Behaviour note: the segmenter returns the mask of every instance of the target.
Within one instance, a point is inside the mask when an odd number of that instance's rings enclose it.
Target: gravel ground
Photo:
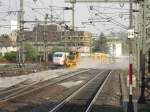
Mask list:
[[[36,73],[33,73],[28,75],[24,75],[12,77],[0,77],[0,87],[1,89],[9,87],[19,83],[23,81],[27,80],[31,83],[32,82],[38,82],[50,79],[61,75],[69,72],[75,71],[77,69],[55,69],[57,70],[52,70],[44,71]]]
[[[13,99],[1,105],[0,106],[1,109],[6,110],[7,110],[6,112],[40,112],[46,112],[43,109],[50,108],[48,109],[52,108],[53,105],[57,103],[63,99],[78,88],[84,83],[92,78],[92,77],[96,76],[94,75],[98,73],[102,70],[95,70],[81,75],[78,75],[74,77],[68,79],[54,85],[48,86],[50,87],[42,88],[42,90],[38,90],[40,91],[33,92],[29,95],[25,95],[25,96],[19,98]],[[79,82],[75,84],[75,85],[73,84],[70,86],[65,86],[69,84],[70,85],[70,82]],[[78,83],[80,82],[84,82],[82,83]],[[41,111],[38,110],[40,110],[41,108]],[[3,110],[2,112],[4,112]]]
[[[104,87],[103,91],[102,91],[98,97],[98,99],[97,99],[91,112],[122,112],[121,101],[121,90],[120,85],[119,74],[118,72],[114,72],[109,79]]]
[[[0,77],[0,89],[6,88],[26,80],[30,80],[32,82],[37,82],[49,79],[55,77],[56,77],[62,74],[62,73],[66,73],[72,71],[73,71],[80,68],[92,68],[105,69],[103,68],[112,69],[127,69],[128,67],[128,58],[124,57],[118,58],[115,63],[103,63],[99,60],[96,60],[92,58],[82,57],[77,67],[72,69],[60,69],[44,71],[36,73],[28,74],[30,75],[25,75],[10,77]]]
[[[38,105],[42,106],[43,105],[47,107],[50,105],[55,105],[56,102],[62,98],[67,95],[72,91],[84,83],[83,79],[84,80],[86,80],[90,78],[91,77],[80,76],[80,77],[70,81],[70,80],[60,83],[45,90],[39,91],[35,93],[34,92],[29,96],[23,97],[25,98],[17,99],[13,100],[8,103],[9,105],[9,109],[13,111],[12,112],[15,112],[16,108],[19,108],[18,105],[22,105],[21,106],[21,111],[19,109],[18,112],[26,112],[28,111],[23,111],[24,109],[23,110],[22,106],[25,107],[28,105],[32,105],[33,106],[28,108],[30,109],[34,107],[34,105],[37,109]],[[101,69],[105,68],[114,69],[128,69],[128,58],[127,58],[121,57],[123,58],[117,59],[115,63],[103,63],[98,60],[95,60],[91,58],[83,58],[79,63],[77,67],[78,68],[70,69],[61,69],[44,71],[27,75],[18,76],[12,77],[6,77],[0,78],[0,88],[5,88],[14,85],[23,81],[27,80],[30,82],[38,82],[50,79],[72,71],[74,71],[81,68],[96,68]],[[112,78],[111,82],[114,82],[113,84],[111,83],[108,86],[112,87],[112,92],[111,91],[110,94],[110,96],[112,95],[112,97],[110,97],[103,99],[104,103],[107,105],[106,101],[107,102],[112,99],[112,103],[114,101],[113,97],[117,98],[120,93],[114,92],[119,90],[114,89],[116,85],[118,88],[119,84],[118,86],[117,76],[114,77],[116,78]],[[113,107],[118,108],[119,103],[115,104],[117,105],[113,105]],[[47,101],[51,99],[52,103]],[[38,112],[36,109],[34,112]],[[34,100],[31,99],[33,96]],[[111,93],[112,93],[115,95],[113,95]],[[108,91],[107,89],[106,92]]]

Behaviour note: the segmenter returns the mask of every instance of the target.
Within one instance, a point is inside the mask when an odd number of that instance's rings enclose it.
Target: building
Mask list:
[[[47,52],[48,53],[52,51],[54,45],[59,45],[61,40],[61,27],[59,25],[55,24],[51,24],[49,25],[38,25],[34,27],[32,31],[24,31],[24,38],[25,42],[30,43],[33,45],[34,45],[34,46],[40,54],[44,54],[44,52]]]
[[[69,49],[73,47],[75,47],[77,48],[79,52],[86,52],[86,53],[90,52],[91,42],[92,34],[90,32],[80,31],[65,31],[61,26],[56,24],[41,25],[37,24],[31,31],[27,30],[24,30],[23,39],[20,39],[25,43],[31,43],[37,50],[40,54],[44,54],[44,52],[48,52],[48,53],[52,51],[53,50],[60,50],[64,51],[66,47]],[[12,40],[16,42],[17,40],[17,34],[16,32],[12,32],[9,36],[13,39]]]
[[[62,32],[62,36],[61,41],[62,45],[65,46],[65,47],[71,49],[69,48],[76,47],[74,48],[78,49],[79,52],[88,53],[90,52],[91,46],[92,34],[90,32],[82,31],[64,31],[66,32]]]
[[[124,43],[122,39],[115,37],[116,38],[112,37],[107,37],[107,44],[109,45],[108,48],[109,46],[109,51],[110,55],[115,56],[115,57],[122,56],[123,47],[123,43]]]
[[[46,46],[47,51],[50,52],[55,47],[59,48],[57,49],[65,50],[66,47],[70,49],[70,48],[75,47],[77,48],[79,52],[90,52],[91,42],[92,34],[90,32],[80,31],[63,31],[63,30],[60,25],[55,24],[52,24],[48,25],[38,25],[34,27],[32,31],[24,31],[24,37],[26,41],[31,43],[36,47],[39,52],[44,52]]]
[[[13,31],[8,35],[9,37],[12,41],[15,46],[17,39],[17,31]]]
[[[11,38],[6,34],[4,34],[0,36],[0,52],[4,57],[5,53],[8,53],[13,51],[17,51],[17,48],[15,44]]]

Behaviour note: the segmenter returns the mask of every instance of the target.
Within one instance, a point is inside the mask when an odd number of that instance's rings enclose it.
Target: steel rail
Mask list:
[[[93,106],[97,99],[99,95],[102,91],[110,76],[111,76],[112,70],[105,79],[103,83],[99,89],[95,96],[89,105],[85,112],[90,112]]]
[[[4,89],[6,89],[0,90],[0,95],[7,93],[7,92],[12,92],[18,90],[18,89],[22,89],[23,88],[26,89],[24,87],[27,87],[27,88],[33,86],[36,84],[40,83],[40,82],[31,83],[30,85],[27,86],[28,85],[22,84],[22,86],[20,86],[21,83],[25,83],[29,81],[28,79],[24,80],[23,82],[21,82],[15,85],[13,85],[16,86],[19,85],[19,87],[16,87],[16,88],[12,88],[13,86]],[[64,76],[68,74],[70,74],[70,72],[69,73],[66,73],[60,76],[58,76],[44,81],[48,81],[49,80],[50,81],[50,80],[53,80],[57,78],[59,78]],[[74,73],[74,72],[71,72],[71,73]],[[11,89],[8,89],[11,88]],[[41,82],[42,83],[42,82]]]
[[[13,86],[12,86],[11,86],[0,91],[0,96],[3,94],[7,94],[9,92],[17,91],[17,90],[27,87],[27,86],[26,84],[22,84],[28,82],[30,80],[24,80],[24,81],[17,84]],[[32,85],[37,84],[37,82],[33,83],[30,83],[28,86],[28,87],[30,86],[34,86]],[[18,86],[19,84],[19,87],[14,87],[14,86]],[[15,88],[12,88],[13,87]],[[10,88],[10,89],[9,90],[9,88]]]
[[[86,83],[82,86],[76,91],[69,96],[57,105],[51,110],[48,112],[54,112],[58,111],[62,106],[63,108],[63,105],[67,103],[69,101],[81,91],[86,87],[98,77],[103,73],[107,71],[108,70],[105,70],[99,73],[93,78]]]
[[[14,98],[19,97],[23,95],[25,95],[40,89],[46,87],[57,83],[66,79],[70,78],[79,74],[82,73],[92,70],[93,69],[88,69],[84,70],[78,71],[74,73],[74,72],[72,73],[68,73],[61,76],[56,77],[46,81],[52,81],[54,82],[50,82],[44,85],[40,86],[35,86],[38,84],[27,86],[27,87],[15,92],[16,93],[9,94],[11,95],[3,96],[5,97],[0,99],[0,103],[6,101],[7,101]],[[30,88],[31,86],[32,89],[28,91],[24,91]],[[34,86],[37,88],[32,88]],[[60,80],[58,80],[59,77]],[[68,74],[70,75],[67,75]],[[61,78],[63,79],[60,79]],[[57,80],[59,81],[56,81]]]

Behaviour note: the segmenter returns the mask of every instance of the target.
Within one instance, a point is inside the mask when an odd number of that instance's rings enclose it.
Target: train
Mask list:
[[[67,54],[64,52],[55,52],[53,55],[53,64],[56,65],[65,65],[65,62]]]
[[[53,63],[54,65],[63,66],[69,67],[76,66],[78,62],[79,58],[79,52],[77,51],[70,51],[69,53],[63,52],[55,52],[53,55]]]

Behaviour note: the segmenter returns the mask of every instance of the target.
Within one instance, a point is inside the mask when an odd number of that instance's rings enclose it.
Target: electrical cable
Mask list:
[[[40,4],[44,7],[48,7],[46,6],[45,6],[44,2],[43,2],[40,0],[39,0]],[[43,12],[47,13],[47,12],[42,9]]]
[[[92,6],[95,7],[108,9],[113,9],[120,10],[124,10],[128,11],[129,9],[117,8],[108,7],[100,6]]]
[[[128,27],[120,23],[111,17],[104,14],[98,10],[97,9],[93,9],[95,10],[104,16],[108,18],[110,18],[110,22],[111,22],[123,28],[128,29]],[[98,16],[99,16],[99,15],[98,14]]]
[[[11,7],[11,0],[9,0],[8,3],[8,11],[10,11]]]

